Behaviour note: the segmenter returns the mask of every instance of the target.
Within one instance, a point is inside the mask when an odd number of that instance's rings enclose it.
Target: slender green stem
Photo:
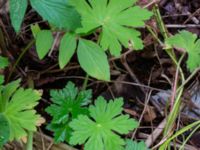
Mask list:
[[[174,139],[185,132],[196,126],[200,124],[200,121],[197,121],[193,123],[188,125],[188,126],[185,127],[176,132],[173,136],[169,137],[159,148],[159,150],[165,150],[169,143]]]
[[[183,93],[183,88],[181,88],[181,89],[178,93],[176,90],[174,94],[173,92],[173,94],[177,95],[175,101],[175,103],[168,117],[168,118],[164,131],[164,135],[168,135],[168,134],[171,130],[176,119],[179,113],[181,105],[181,97]],[[179,67],[180,69],[180,65],[184,57],[184,54],[183,54],[180,59],[177,65],[177,69],[180,70]],[[186,80],[184,78],[184,75],[182,80]]]
[[[34,132],[30,131],[28,133],[28,138],[26,146],[26,150],[32,150],[33,148],[33,133]]]
[[[160,40],[156,34],[149,25],[146,25],[147,30],[148,30],[157,41],[162,47],[164,45],[162,41]]]
[[[16,68],[16,67],[26,52],[32,47],[35,42],[35,40],[31,40],[31,42],[25,47],[16,61],[12,68],[12,69],[9,74],[7,79],[7,83],[9,81],[13,73]]]
[[[158,5],[155,5],[154,9],[154,13],[159,27],[163,36],[165,40],[168,39],[169,35],[168,37],[168,33],[163,21],[159,10]],[[167,53],[174,62],[176,64],[177,64],[176,57],[174,53],[173,49],[166,49],[166,51]]]
[[[89,75],[87,73],[82,87],[82,90],[85,90],[87,87],[88,82],[89,78]]]
[[[164,38],[167,39],[168,37],[168,35],[167,30],[163,21],[162,20],[161,14],[160,13],[159,8],[157,4],[156,3],[153,10],[156,17],[157,22],[160,28],[160,30]]]
[[[190,134],[184,141],[180,148],[179,147],[180,150],[184,149],[185,144],[186,144],[193,134],[200,128],[200,124],[194,129],[193,130]]]
[[[181,109],[181,97],[183,92],[184,86],[182,86],[178,91],[176,90],[174,94],[175,94],[176,100],[175,98],[175,103],[171,110],[169,115],[168,116],[167,122],[165,126],[164,133],[164,137],[168,135],[169,135],[170,131],[172,131],[173,127],[173,125]],[[176,66],[176,67],[180,73],[181,77],[181,86],[185,81],[185,79],[183,71],[180,65],[182,61],[183,57],[184,59],[185,54],[182,55],[178,62],[175,54],[173,49],[171,48],[167,49],[165,49],[166,52],[172,60]],[[157,5],[155,5],[154,9],[154,13],[159,27],[161,31],[162,36],[164,37],[164,40],[168,39],[169,35],[161,16],[159,9]],[[154,35],[150,30],[150,32],[155,38],[155,33]],[[177,83],[179,82],[177,81],[176,81]],[[158,41],[160,44],[159,40]]]
[[[199,67],[198,69],[197,69],[194,71],[192,73],[184,82],[177,90],[178,93],[182,88],[184,88],[185,85],[197,74],[200,69]]]
[[[167,30],[162,19],[159,9],[157,5],[155,5],[154,9],[154,13],[158,24],[162,34],[165,40],[169,37],[167,31]],[[182,83],[186,80],[185,79],[183,71],[179,64],[172,48],[168,49],[166,49],[167,54],[168,54],[173,61],[176,66],[176,68],[177,66],[181,75]],[[186,54],[182,55],[181,59],[179,60],[183,61],[182,60],[185,55]],[[155,37],[155,34],[154,35]]]

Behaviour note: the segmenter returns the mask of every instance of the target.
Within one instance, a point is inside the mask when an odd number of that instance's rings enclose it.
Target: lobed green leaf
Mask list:
[[[166,40],[167,43],[177,48],[181,48],[187,52],[188,54],[187,66],[191,72],[195,70],[196,68],[200,67],[200,60],[199,62],[200,56],[200,39],[197,39],[197,35],[187,31],[180,31],[179,33],[173,36]]]
[[[77,118],[78,115],[83,114],[88,114],[88,109],[84,106],[89,105],[87,104],[91,102],[91,97],[92,93],[91,90],[89,90],[78,92],[78,88],[71,82],[68,82],[64,89],[58,90],[51,90],[50,94],[53,104],[50,105],[46,110],[52,117],[52,122],[48,125],[48,129],[54,132],[54,141],[57,143],[61,142],[66,141],[68,142],[71,135],[72,130],[70,126],[69,128],[69,123],[72,119]]]
[[[92,150],[96,149],[101,150],[107,149],[105,150],[122,150],[124,149],[125,141],[117,134],[126,134],[138,126],[138,124],[134,119],[130,119],[128,115],[122,115],[122,111],[123,99],[121,98],[113,100],[115,101],[110,100],[108,103],[103,97],[99,97],[95,102],[95,104],[89,108],[90,116],[83,115],[79,115],[77,119],[73,119],[70,123],[69,125],[74,131],[72,132],[72,136],[70,139],[70,143],[74,145],[79,144],[83,144],[85,143],[84,149],[87,150]]]
[[[96,0],[89,0],[89,3],[85,0],[71,0],[70,2],[76,9],[81,15],[82,21],[81,19],[82,27],[78,28],[76,32],[78,33],[85,34],[97,29],[101,28],[102,31],[99,40],[101,47],[105,50],[109,49],[112,55],[119,56],[122,50],[122,45],[127,48],[131,44],[133,48],[137,50],[143,48],[142,40],[140,38],[140,33],[131,27],[140,27],[144,26],[144,21],[148,20],[152,15],[152,13],[145,9],[143,9],[137,6],[132,5],[137,1],[133,0],[100,0],[102,1]]]

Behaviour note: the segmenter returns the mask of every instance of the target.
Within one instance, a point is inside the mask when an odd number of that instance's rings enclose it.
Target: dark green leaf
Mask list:
[[[56,104],[60,104],[64,101],[69,97],[71,99],[75,99],[78,93],[78,89],[79,88],[75,87],[75,84],[71,82],[68,82],[66,86],[64,86],[66,87],[60,90],[51,90],[50,92],[51,100]]]
[[[80,17],[79,15],[73,7],[69,6],[68,1],[69,0],[30,0],[32,7],[46,20],[47,20],[52,24],[59,28],[66,28],[69,30],[74,30],[78,27],[80,26]]]
[[[9,0],[10,10],[10,12],[11,22],[16,32],[19,32],[20,30],[21,24],[23,20],[26,10],[28,5],[27,0]]]
[[[65,141],[69,141],[70,136],[71,138],[72,129],[67,125],[67,121],[64,125],[64,123],[62,124],[51,124],[46,128],[49,130],[53,131],[54,135],[54,142],[57,143],[63,142]]]
[[[0,148],[7,142],[8,142],[10,135],[10,131],[9,124],[5,116],[1,113],[0,114]]]
[[[45,110],[52,116],[52,120],[51,123],[48,127],[48,129],[54,132],[54,139],[57,143],[59,142],[68,141],[70,137],[71,133],[71,128],[68,126],[69,120],[70,122],[73,118],[77,118],[78,115],[83,114],[88,114],[88,110],[85,106],[90,102],[91,102],[91,94],[92,94],[91,90],[89,90],[78,92],[78,90],[72,82],[68,82],[68,83],[65,88],[64,88],[60,90],[51,90],[51,99],[53,103]]]

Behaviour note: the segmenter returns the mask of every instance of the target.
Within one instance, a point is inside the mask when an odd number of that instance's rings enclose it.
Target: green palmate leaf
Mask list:
[[[192,71],[197,68],[200,67],[200,39],[197,39],[197,35],[187,31],[182,31],[177,34],[173,36],[168,39],[167,38],[167,43],[175,47],[184,49],[188,54],[187,67],[188,67],[190,71]]]
[[[59,53],[59,65],[61,69],[64,68],[67,63],[68,63],[75,52],[76,46],[76,37],[75,35],[70,33],[66,33],[63,37],[60,44]]]
[[[47,20],[52,24],[59,28],[66,28],[69,30],[74,30],[78,27],[80,26],[80,17],[79,15],[73,7],[69,6],[68,1],[68,0],[30,0],[32,7],[46,20]]]
[[[143,47],[142,41],[139,37],[140,33],[134,29],[128,27],[140,27],[144,26],[144,21],[151,17],[152,13],[148,11],[137,6],[131,6],[137,1],[135,0],[89,0],[89,4],[86,0],[70,0],[70,2],[76,9],[81,15],[82,19],[82,27],[76,31],[79,33],[87,33],[93,30],[98,28],[102,28],[102,33],[100,37],[100,44],[105,50],[109,49],[111,53],[116,56],[119,56],[121,51],[121,44],[127,48],[129,45],[130,41],[135,49],[142,49]]]
[[[10,83],[9,83],[6,85],[2,87],[1,88],[2,94],[1,92],[0,107],[0,112],[4,112],[6,108],[7,104],[8,103],[10,98],[12,95],[20,85],[20,80],[15,80],[17,81],[14,81]]]
[[[5,68],[9,65],[8,58],[0,56],[0,69],[4,69]]]
[[[53,36],[50,30],[41,30],[41,31],[37,33],[36,40],[36,48],[38,55],[40,59],[43,59],[49,51],[52,46],[53,42],[54,41]]]
[[[20,30],[21,24],[23,20],[28,4],[27,0],[9,0],[10,10],[10,14],[11,22],[16,32],[19,32]]]
[[[151,150],[149,149],[148,149],[144,142],[139,142],[139,143],[135,141],[129,140],[130,139],[126,140],[126,145],[125,150]]]
[[[70,143],[74,145],[79,144],[83,144],[85,143],[84,149],[87,150],[124,150],[123,146],[125,145],[125,141],[117,134],[126,134],[138,126],[138,124],[134,119],[130,119],[128,115],[122,115],[123,105],[123,99],[121,98],[115,99],[114,101],[110,100],[107,104],[107,102],[103,97],[99,97],[95,102],[95,105],[93,105],[89,107],[90,117],[89,117],[85,115],[79,115],[77,119],[72,120],[72,121],[69,125],[74,131],[71,138],[70,139]]]
[[[0,148],[6,143],[8,142],[10,134],[9,124],[5,116],[1,113],[0,114]]]
[[[18,140],[23,137],[27,135],[27,131],[32,131],[30,132],[36,131],[36,127],[38,120],[39,122],[40,116],[36,115],[36,111],[33,108],[38,104],[38,100],[39,100],[41,96],[39,92],[35,91],[36,90],[19,88],[19,80],[12,82],[5,86],[2,86],[1,89],[0,93],[1,112],[5,117],[7,120],[9,124],[10,132],[9,140],[17,139]]]
[[[80,39],[79,42],[78,49],[77,53],[79,62],[81,66],[84,70],[86,72],[91,76],[100,80],[110,81],[110,74],[109,65],[106,54],[105,53],[97,44],[91,41],[87,40]]]
[[[91,95],[91,90],[89,90],[78,92],[78,90],[72,82],[68,82],[68,83],[64,89],[60,90],[51,90],[50,94],[53,104],[46,109],[47,112],[52,116],[52,120],[50,126],[49,124],[48,129],[54,132],[54,139],[56,143],[65,141],[69,141],[69,137],[71,136],[72,129],[70,128],[68,124],[72,119],[77,117],[80,114],[87,114],[88,112],[87,108],[83,107],[89,104],[90,103]]]

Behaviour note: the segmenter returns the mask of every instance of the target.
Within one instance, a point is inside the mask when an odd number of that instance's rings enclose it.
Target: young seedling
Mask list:
[[[41,97],[41,95],[38,91],[30,89],[24,89],[20,87],[20,80],[16,80],[6,85],[1,85],[0,88],[0,130],[1,128],[0,135],[0,146],[3,146],[7,141],[18,140],[27,136],[28,132],[32,132],[36,131],[36,126],[37,126],[40,119],[41,119],[40,115],[36,114],[36,112],[34,109]]]
[[[108,0],[91,1],[81,0],[70,0],[67,4],[74,8],[79,14],[81,18],[76,17],[76,15],[69,15],[68,17],[72,19],[77,18],[76,22],[80,23],[82,24],[73,24],[67,23],[70,27],[62,38],[60,43],[58,61],[61,69],[65,67],[73,56],[77,49],[78,60],[82,69],[90,76],[101,80],[110,81],[110,73],[108,60],[105,51],[109,50],[112,55],[116,56],[120,56],[122,49],[122,45],[126,48],[132,47],[137,50],[143,49],[143,45],[142,41],[140,37],[140,32],[135,29],[135,28],[144,26],[144,22],[151,17],[152,13],[145,9],[143,9],[138,6],[133,6],[136,2],[136,0],[121,0],[117,1],[113,0],[108,1]],[[40,31],[36,37],[36,48],[40,59],[42,59],[46,56],[50,49],[50,48],[54,46],[50,29],[48,35],[46,30],[44,31]],[[99,32],[100,32],[97,43],[90,40],[80,39],[86,36]],[[45,38],[45,42],[41,40]],[[70,28],[74,26],[77,28]]]
[[[51,90],[50,94],[53,104],[50,105],[46,110],[52,117],[52,122],[48,125],[48,129],[54,132],[54,141],[57,143],[61,142],[66,141],[68,142],[71,135],[72,130],[69,126],[69,122],[80,114],[88,114],[88,110],[86,106],[89,104],[92,96],[92,92],[91,90],[81,91],[79,92],[77,87],[71,82],[68,82],[64,89],[58,90]]]

